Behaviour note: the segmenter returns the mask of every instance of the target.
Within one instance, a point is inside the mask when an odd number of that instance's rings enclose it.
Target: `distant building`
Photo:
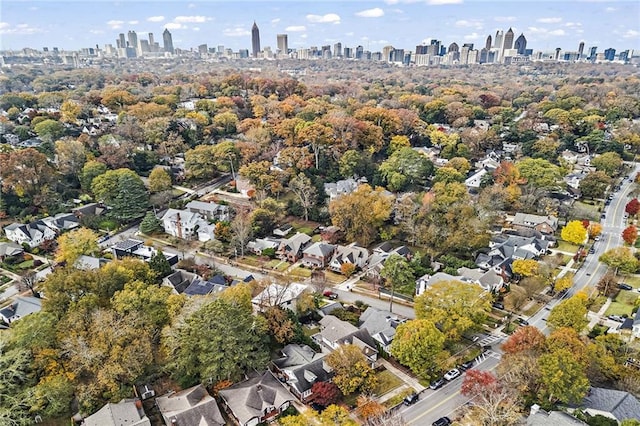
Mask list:
[[[174,48],[172,38],[172,36],[168,29],[165,29],[163,33],[163,41],[164,51],[173,54],[174,52]]]
[[[277,48],[282,55],[287,55],[288,53],[288,35],[286,34],[277,34]]]
[[[259,30],[257,25],[255,21],[254,21],[251,32],[252,40],[252,57],[257,58],[260,51],[260,39]]]

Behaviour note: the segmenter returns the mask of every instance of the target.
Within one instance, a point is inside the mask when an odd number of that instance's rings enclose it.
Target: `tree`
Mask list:
[[[82,188],[86,191],[90,191],[92,182],[94,178],[103,174],[107,171],[107,166],[103,163],[95,160],[91,160],[85,163],[80,173],[79,178]]]
[[[56,262],[63,262],[69,265],[73,265],[78,258],[83,255],[96,255],[100,250],[97,240],[100,236],[92,230],[85,228],[80,228],[63,234],[58,239],[58,247],[55,258]]]
[[[370,367],[369,362],[359,347],[351,344],[347,344],[340,346],[335,350],[326,356],[326,362],[333,370],[335,374],[333,381],[345,395],[349,395],[357,391],[364,392],[370,391],[375,387],[376,381],[375,371]]]
[[[426,157],[409,147],[402,147],[396,151],[386,160],[381,164],[379,170],[385,181],[390,191],[399,191],[403,189],[408,185],[419,184],[424,184],[426,180],[433,172],[434,166]]]
[[[573,244],[579,245],[584,243],[587,237],[587,231],[580,220],[576,220],[568,222],[566,226],[564,226],[561,232],[561,238],[564,240]]]
[[[314,154],[315,162],[315,168],[319,169],[319,156],[320,152],[331,140],[331,133],[330,128],[317,122],[313,122],[311,123],[303,123],[298,133],[300,139],[306,142],[308,142],[311,147]]]
[[[252,310],[241,304],[233,303],[220,298],[206,304],[181,321],[174,322],[174,326],[164,334],[164,344],[170,360],[168,368],[178,380],[186,386],[198,382],[218,381],[226,379],[239,381],[245,372],[251,369],[263,369],[268,361],[268,343],[265,324],[261,318],[252,315]]]
[[[318,381],[313,384],[311,388],[311,401],[320,405],[326,407],[333,404],[337,402],[341,395],[340,389],[332,382],[326,382]]]
[[[623,230],[622,234],[622,238],[624,242],[631,246],[633,246],[635,243],[638,237],[638,232],[637,228],[633,225],[629,226]]]
[[[619,154],[615,152],[607,152],[597,156],[591,161],[591,165],[597,169],[597,170],[605,172],[609,177],[614,176],[618,174],[623,164],[623,161]]]
[[[38,297],[36,292],[35,287],[37,282],[37,278],[36,273],[32,271],[29,271],[23,274],[18,285],[18,290],[22,292],[27,290],[31,291],[33,297]]]
[[[588,230],[590,238],[595,238],[601,234],[602,230],[602,226],[601,224],[596,222],[593,222],[589,224],[589,226]]]
[[[518,259],[513,261],[512,265],[512,269],[513,273],[526,277],[537,275],[539,271],[539,265],[537,261],[532,259]]]
[[[245,247],[251,236],[252,230],[251,218],[248,212],[244,210],[239,210],[230,225],[233,236],[233,241],[237,248],[240,248],[241,256],[244,256],[244,251]]]
[[[441,281],[432,285],[424,292],[416,298],[414,308],[418,319],[430,320],[445,334],[448,340],[455,340],[466,331],[481,323],[490,308],[489,294],[479,286],[458,281]]]
[[[631,216],[636,216],[640,210],[640,201],[636,198],[634,198],[628,202],[625,207],[625,212],[629,214]]]
[[[385,284],[391,287],[392,291],[390,301],[390,312],[392,312],[394,294],[396,290],[404,294],[408,294],[413,295],[415,290],[415,279],[413,275],[413,272],[408,262],[404,257],[394,253],[387,258],[380,273],[385,280]]]
[[[289,184],[289,188],[297,197],[304,211],[304,220],[308,222],[308,213],[310,208],[315,204],[317,196],[317,192],[315,187],[310,180],[301,172],[290,180]]]
[[[611,178],[607,174],[602,171],[595,171],[587,174],[579,183],[579,188],[583,196],[594,199],[595,198],[602,198],[611,182]]]
[[[571,297],[561,302],[552,309],[547,320],[547,324],[553,328],[570,327],[579,332],[587,325],[587,310],[584,299],[580,294]]]
[[[590,385],[585,373],[585,369],[581,362],[575,358],[574,354],[568,349],[560,349],[553,352],[544,354],[540,357],[538,364],[540,369],[542,389],[540,396],[546,398],[552,402],[559,401],[563,403],[576,403],[580,402],[587,392]]]
[[[143,219],[140,224],[139,229],[142,233],[149,235],[159,232],[163,230],[163,224],[161,220],[157,218],[153,211],[148,211]]]
[[[64,135],[65,131],[63,124],[56,120],[46,119],[34,125],[33,129],[38,136],[43,140],[51,143],[60,138]]]
[[[368,423],[369,419],[373,419],[378,417],[384,414],[386,410],[384,406],[378,402],[367,395],[359,395],[356,401],[357,406],[356,411],[358,415],[361,419],[365,420],[365,423]]]
[[[473,398],[483,393],[492,387],[497,385],[497,379],[491,372],[474,369],[470,369],[465,376],[460,391],[462,395]]]
[[[598,290],[600,294],[607,297],[611,297],[615,295],[618,291],[617,285],[617,281],[613,272],[614,271],[607,271],[598,282],[596,285],[596,289]]]
[[[413,373],[423,379],[430,380],[436,377],[440,371],[440,367],[437,361],[442,353],[445,340],[445,336],[435,325],[432,321],[423,319],[415,319],[407,322],[398,326],[395,336],[390,349],[391,354],[401,363],[409,367]]]
[[[121,221],[126,222],[144,216],[149,206],[149,196],[143,182],[137,174],[131,170],[124,168],[123,169],[111,170],[101,175],[94,178],[91,185],[92,191],[98,199],[111,207],[109,214],[113,217]]]
[[[615,270],[615,272],[620,271],[628,273],[635,273],[638,268],[638,261],[635,257],[632,250],[627,247],[618,247],[607,251],[600,256],[599,260]]]
[[[213,147],[212,145],[197,145],[199,146],[185,152],[185,168],[188,178],[199,180],[204,180],[211,179],[215,176],[217,169],[215,162]]]
[[[561,292],[567,290],[573,286],[573,277],[571,274],[567,274],[562,277],[556,279],[554,283],[553,290],[557,292]]]
[[[291,342],[295,338],[296,332],[296,324],[289,314],[279,306],[268,306],[263,313],[268,329],[269,334],[270,334],[278,345],[285,345]]]
[[[352,263],[347,262],[340,265],[340,272],[347,277],[350,277],[355,272],[356,268],[356,266]]]
[[[522,177],[526,179],[527,184],[531,185],[536,188],[545,189],[549,189],[555,187],[561,177],[560,169],[546,160],[542,159],[534,159],[528,158],[518,162],[516,165]]]
[[[17,196],[30,202],[37,206],[43,205],[44,201],[43,197],[56,178],[55,171],[50,165],[46,156],[32,148],[25,149],[14,151],[8,154],[0,153],[0,177],[2,181],[2,186],[5,191],[10,190],[14,191]]]
[[[180,295],[172,294],[172,288],[165,286],[160,286],[139,281],[132,281],[125,284],[123,289],[115,293],[111,299],[111,305],[115,311],[123,315],[126,315],[133,312],[138,314],[141,318],[143,325],[152,326],[154,334],[160,332],[164,326],[168,325],[171,319],[176,316],[186,300],[184,295]]]
[[[55,141],[56,161],[59,171],[64,175],[76,177],[82,169],[86,161],[86,155],[84,145],[83,143],[77,140],[64,139]]]
[[[347,240],[357,241],[365,246],[374,241],[378,233],[378,229],[390,216],[392,209],[392,198],[384,193],[384,189],[379,187],[372,189],[369,185],[365,184],[359,186],[354,192],[340,196],[330,202],[329,207],[332,223],[345,231]]]
[[[172,189],[172,180],[170,175],[167,170],[161,167],[155,167],[151,172],[149,176],[149,190],[153,193]]]
[[[528,353],[533,354],[540,354],[544,350],[546,339],[544,335],[540,332],[538,328],[531,326],[526,326],[518,329],[512,334],[502,346],[503,351],[508,354]]]
[[[521,416],[519,402],[511,390],[507,389],[499,383],[494,375],[490,372],[473,369],[468,371],[465,375],[461,389],[461,394],[468,397],[472,398],[472,403],[465,418],[470,418],[475,423],[486,425],[493,425],[516,424]]]
[[[163,278],[171,274],[172,270],[171,266],[165,256],[162,250],[158,249],[151,257],[149,261],[149,266],[156,276],[159,281]]]

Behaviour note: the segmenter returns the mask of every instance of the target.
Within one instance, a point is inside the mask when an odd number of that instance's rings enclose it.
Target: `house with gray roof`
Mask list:
[[[204,202],[195,200],[190,202],[185,205],[185,209],[192,213],[196,213],[200,215],[210,221],[226,221],[230,220],[229,207],[225,205],[218,204],[213,202]]]
[[[544,216],[522,213],[516,213],[512,222],[512,226],[517,229],[521,228],[534,229],[544,234],[554,234],[558,226],[558,221],[557,217],[549,215],[548,216]]]
[[[336,250],[329,263],[329,268],[334,271],[340,273],[343,264],[353,264],[358,269],[363,269],[365,266],[369,257],[369,251],[365,248],[358,246],[357,243],[352,243],[346,246],[340,245],[336,246]]]
[[[202,279],[197,274],[183,270],[177,269],[171,274],[163,278],[162,285],[164,285],[173,288],[173,292],[176,294],[180,294],[184,292],[187,287],[192,283],[197,280]]]
[[[222,415],[214,398],[210,395],[202,384],[177,392],[173,392],[156,398],[156,404],[161,414],[166,425],[175,425],[180,426],[184,425],[205,426],[224,426],[226,423]]]
[[[332,370],[324,361],[325,354],[316,352],[307,345],[299,344],[288,344],[281,351],[281,357],[272,361],[272,368],[275,376],[286,384],[293,395],[303,402],[307,402],[311,397],[313,384],[319,382],[326,382],[330,380],[333,375]]]
[[[310,246],[303,250],[303,256],[301,261],[304,266],[311,268],[318,268],[318,269],[326,267],[329,263],[336,249],[335,245],[330,244],[323,242],[317,242],[310,245]]]
[[[640,338],[640,308],[636,313],[634,319],[633,317],[633,322],[631,327],[632,331],[632,335],[637,338]]]
[[[108,403],[95,413],[85,418],[82,423],[82,426],[151,426],[151,422],[145,413],[142,407],[141,401],[137,399],[124,399],[117,403]]]
[[[636,419],[640,418],[640,401],[628,392],[624,391],[603,388],[591,387],[587,395],[583,400],[581,406],[584,410],[584,412],[592,416],[601,415],[618,421],[619,422],[626,419]]]
[[[8,239],[16,243],[21,245],[26,243],[31,248],[37,247],[45,241],[56,239],[56,232],[42,221],[38,220],[27,224],[13,223],[4,227],[5,234]]]
[[[360,348],[362,352],[372,365],[377,361],[378,352],[375,341],[371,336],[366,328],[359,329],[350,323],[343,321],[332,315],[327,315],[319,321],[320,327],[320,332],[312,337],[318,344],[323,345],[330,350],[335,350],[341,345],[348,344],[352,344]]]
[[[12,242],[0,242],[0,261],[6,258],[17,257],[21,257],[24,253],[24,248],[20,245],[16,244]]]
[[[586,425],[588,424],[574,417],[567,413],[559,411],[552,411],[548,412],[542,409],[535,403],[531,408],[530,414],[526,420],[526,426],[547,426],[551,425],[556,426],[579,426]]]
[[[0,319],[9,324],[12,322],[29,315],[40,311],[42,307],[42,301],[40,298],[32,297],[17,297],[13,302],[0,310]]]
[[[241,383],[235,384],[219,391],[220,398],[227,411],[240,426],[254,426],[273,419],[287,409],[295,398],[269,370]]]
[[[366,329],[373,339],[377,341],[386,353],[390,353],[390,347],[396,332],[396,328],[407,320],[397,317],[397,315],[385,310],[379,310],[369,306],[361,315],[359,319],[359,329]]]
[[[270,307],[278,306],[284,309],[296,310],[297,299],[308,289],[308,286],[300,283],[292,283],[283,285],[275,283],[272,283],[259,294],[252,299],[252,304],[255,312],[261,312]]]
[[[86,255],[82,255],[74,262],[73,266],[77,269],[86,270],[95,270],[100,268],[110,261],[105,258],[100,258]]]
[[[310,245],[312,240],[310,236],[299,232],[289,238],[281,240],[277,253],[281,259],[293,263],[297,262],[302,257],[304,249],[305,249]]]
[[[43,218],[42,220],[48,227],[52,229],[58,233],[69,230],[77,228],[80,226],[80,221],[78,217],[73,213],[60,213],[56,215]]]
[[[324,183],[324,189],[326,194],[331,200],[342,195],[351,193],[355,191],[361,182],[352,178],[348,178],[350,179],[341,180],[334,183]]]
[[[252,241],[247,244],[247,248],[257,255],[261,256],[264,250],[269,249],[277,250],[280,244],[281,240],[273,238],[267,237],[265,238],[258,238]]]

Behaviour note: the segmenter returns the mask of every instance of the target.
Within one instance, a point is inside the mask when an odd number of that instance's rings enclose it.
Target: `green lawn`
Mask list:
[[[31,260],[24,261],[16,265],[18,269],[28,269],[33,268],[34,264],[34,260],[33,259]]]
[[[376,374],[377,380],[377,384],[374,390],[374,395],[381,396],[402,385],[403,381],[388,370],[384,370]]]
[[[609,307],[605,313],[605,315],[624,315],[631,316],[631,312],[633,308],[635,301],[640,297],[640,293],[635,291],[631,291],[621,290]]]
[[[333,272],[329,270],[325,270],[325,278],[330,282],[334,284],[338,284],[344,282],[347,278],[343,275]]]
[[[309,337],[310,337],[316,334],[320,331],[320,328],[318,327],[308,328],[310,327],[303,327],[303,331],[306,336]]]
[[[293,276],[298,277],[307,278],[311,277],[312,273],[311,269],[306,269],[301,267],[297,267],[290,271],[290,275]]]
[[[529,317],[533,315],[537,312],[542,308],[542,304],[539,302],[535,302],[527,309],[523,311],[523,315]]]
[[[10,282],[12,279],[6,275],[0,274],[0,283],[4,284]]]
[[[605,296],[597,296],[591,305],[589,306],[589,310],[593,312],[598,312],[602,306],[603,306],[607,299]]]
[[[404,390],[383,403],[384,407],[390,408],[402,403],[405,397],[413,393],[415,389],[411,388],[407,388],[409,389]],[[426,386],[430,385],[426,382]]]
[[[578,246],[575,245],[562,240],[558,240],[556,249],[561,251],[573,253],[575,254],[578,250]]]
[[[634,276],[623,277],[620,281],[628,284],[634,287],[635,288],[639,288],[640,286],[640,276],[636,275],[632,275]]]

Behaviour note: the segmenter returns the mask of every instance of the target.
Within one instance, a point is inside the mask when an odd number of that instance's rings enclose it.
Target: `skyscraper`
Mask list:
[[[118,48],[126,48],[125,36],[124,33],[120,33],[119,36],[119,38],[115,41],[117,42],[116,44]]]
[[[585,43],[583,41],[581,42],[580,42],[578,50],[579,56],[579,58],[581,58],[583,54],[584,50]]]
[[[605,59],[609,61],[613,61],[615,58],[616,49],[612,48],[608,48],[610,49],[605,49],[604,54]]]
[[[595,62],[597,54],[597,46],[591,46],[589,50],[589,55],[587,59],[591,61],[591,62]]]
[[[527,41],[524,35],[522,33],[516,40],[513,48],[517,51],[518,55],[525,55],[526,53],[526,49]]]
[[[286,55],[288,54],[288,35],[286,34],[277,34],[277,47],[281,54]]]
[[[138,40],[137,35],[135,31],[129,30],[127,36],[129,46],[127,47],[131,47],[135,49],[138,47]]]
[[[485,48],[488,52],[492,47],[492,38],[489,34],[486,40]]]
[[[502,50],[503,44],[503,39],[504,35],[502,31],[498,30],[496,33],[496,35],[494,41],[494,45],[493,47],[499,50]]]
[[[252,57],[257,58],[260,51],[260,39],[259,30],[257,25],[255,21],[254,22],[251,32],[252,38]]]
[[[337,57],[342,57],[343,55],[342,50],[342,46],[341,42],[338,42],[334,44],[334,56]]]
[[[510,29],[505,33],[504,38],[502,49],[503,51],[507,49],[513,49],[514,35],[512,28],[508,28]]]
[[[154,36],[152,32],[148,33],[148,37],[149,47],[151,52],[155,52],[155,45]]]
[[[168,29],[165,29],[163,33],[163,42],[164,50],[165,52],[174,53],[174,49],[172,40],[172,36]]]

